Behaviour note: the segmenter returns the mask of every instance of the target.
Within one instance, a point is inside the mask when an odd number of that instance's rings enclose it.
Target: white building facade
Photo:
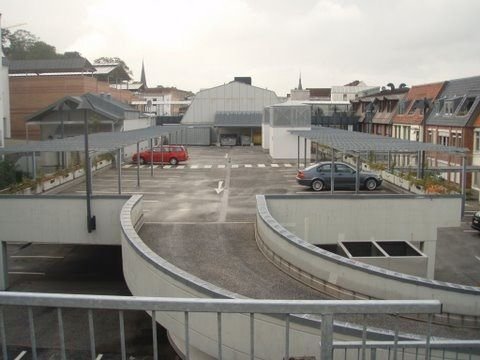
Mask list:
[[[8,67],[8,61],[0,46],[0,87],[0,147],[5,147],[5,138],[10,138],[10,97],[9,90]],[[1,36],[1,28],[0,30],[0,38]]]

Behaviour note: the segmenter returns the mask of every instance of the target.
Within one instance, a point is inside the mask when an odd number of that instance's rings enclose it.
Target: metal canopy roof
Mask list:
[[[374,151],[385,152],[389,151],[396,152],[413,152],[424,151],[453,153],[466,153],[469,149],[463,148],[446,146],[442,145],[412,141],[395,138],[364,133],[324,127],[317,127],[310,130],[291,130],[290,133],[337,150],[358,152],[363,151]]]
[[[89,134],[89,151],[111,151],[141,142],[149,139],[167,135],[174,131],[171,128],[160,127],[152,127],[122,132],[109,132]],[[84,135],[70,137],[62,139],[58,139],[42,141],[34,141],[24,144],[0,148],[0,154],[11,153],[46,152],[55,152],[84,151],[85,147],[84,142]]]

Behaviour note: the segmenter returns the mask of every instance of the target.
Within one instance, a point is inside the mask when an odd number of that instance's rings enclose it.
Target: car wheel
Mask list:
[[[176,165],[178,162],[179,161],[175,158],[171,158],[169,162],[171,165]]]
[[[365,185],[366,189],[370,191],[372,191],[376,189],[377,187],[377,183],[375,179],[371,178],[370,178],[366,180]]]
[[[311,186],[314,191],[322,191],[324,188],[324,184],[322,180],[317,179],[312,182]]]

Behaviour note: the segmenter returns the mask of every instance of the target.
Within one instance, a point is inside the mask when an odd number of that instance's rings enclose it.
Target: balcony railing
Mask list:
[[[433,349],[442,351],[445,359],[445,352],[454,358],[480,358],[480,340],[470,341],[438,341],[431,338],[430,326],[423,340],[405,341],[396,330],[390,341],[368,341],[367,327],[363,324],[363,330],[356,341],[334,341],[334,316],[338,314],[394,314],[395,316],[405,314],[424,314],[431,319],[434,314],[441,312],[441,304],[435,300],[411,301],[349,301],[327,300],[268,300],[222,299],[170,298],[84,295],[8,292],[2,292],[0,296],[0,340],[2,348],[3,359],[8,359],[8,346],[9,330],[5,320],[5,311],[11,306],[19,307],[27,312],[31,355],[32,359],[37,360],[37,335],[35,331],[34,308],[50,308],[56,310],[57,324],[49,324],[49,329],[58,334],[58,358],[67,359],[67,351],[65,343],[65,327],[63,309],[84,309],[88,324],[89,351],[91,359],[96,359],[95,334],[94,323],[94,310],[109,310],[118,311],[120,348],[122,359],[127,357],[124,316],[125,311],[148,311],[152,316],[152,354],[154,359],[158,359],[156,316],[158,312],[179,312],[183,314],[185,360],[190,358],[190,330],[189,321],[192,313],[211,313],[216,319],[218,351],[215,355],[218,359],[222,359],[224,346],[222,339],[226,335],[222,329],[222,315],[227,314],[249,314],[250,324],[248,333],[240,334],[250,341],[250,358],[255,360],[255,318],[257,314],[268,314],[285,319],[284,359],[290,359],[290,325],[298,316],[290,314],[311,314],[319,316],[321,320],[320,330],[322,335],[318,348],[321,360],[343,357],[342,350],[346,359],[348,351],[354,351],[356,359],[366,359],[368,354],[370,359],[390,357],[391,352],[394,359],[405,358],[405,353],[410,357],[430,359]]]

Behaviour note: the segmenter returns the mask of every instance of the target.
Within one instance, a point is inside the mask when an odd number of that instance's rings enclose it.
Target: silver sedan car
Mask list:
[[[302,170],[297,171],[296,179],[298,184],[310,187],[315,191],[320,191],[330,188],[332,171],[331,170],[332,162],[321,162],[310,166]],[[335,162],[333,174],[334,176],[334,185],[335,189],[355,189],[356,177],[356,169],[348,164],[341,162]],[[370,191],[373,191],[381,185],[383,180],[380,175],[372,172],[364,171],[360,171],[359,178],[359,182],[360,188],[364,188]]]

